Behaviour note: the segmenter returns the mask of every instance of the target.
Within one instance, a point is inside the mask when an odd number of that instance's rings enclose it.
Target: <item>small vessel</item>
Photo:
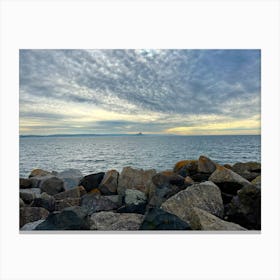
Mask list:
[[[142,132],[140,132],[136,135],[140,136],[143,135]]]

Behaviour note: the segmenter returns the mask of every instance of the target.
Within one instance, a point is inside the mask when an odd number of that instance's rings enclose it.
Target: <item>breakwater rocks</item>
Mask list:
[[[261,230],[261,164],[255,162],[237,163],[233,165],[220,165],[205,156],[200,156],[198,160],[184,160],[176,163],[172,170],[167,170],[159,172],[153,169],[149,170],[136,169],[129,167],[124,167],[120,174],[116,169],[84,176],[79,170],[69,169],[62,172],[50,172],[40,169],[36,169],[31,172],[28,178],[20,178],[19,198],[20,208],[20,230],[100,230],[104,231],[169,230],[197,230],[234,231]]]

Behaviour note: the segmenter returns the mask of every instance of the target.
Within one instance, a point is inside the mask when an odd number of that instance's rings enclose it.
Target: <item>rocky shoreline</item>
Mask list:
[[[220,165],[205,156],[200,156],[198,160],[183,160],[175,164],[172,170],[158,172],[154,169],[148,170],[137,169],[126,167],[120,172],[113,170],[91,174],[84,176],[79,170],[69,169],[62,172],[51,172],[40,169],[36,169],[31,172],[28,178],[20,178],[19,194],[20,198],[20,217],[19,222],[21,231],[41,230],[90,230],[113,231],[170,230],[240,231],[253,230],[261,230],[261,163],[251,162]]]

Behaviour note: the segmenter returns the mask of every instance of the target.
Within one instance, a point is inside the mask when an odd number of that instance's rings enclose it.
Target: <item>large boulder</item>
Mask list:
[[[79,187],[72,188],[63,192],[61,192],[57,194],[54,195],[54,198],[57,200],[59,200],[71,198],[79,198],[86,194],[86,191],[83,186],[77,186]]]
[[[94,189],[97,189],[102,181],[105,174],[104,172],[98,172],[100,173],[91,174],[86,176],[82,178],[79,184],[83,186],[87,192],[89,192]]]
[[[208,181],[201,183],[192,185],[185,190],[181,191],[168,199],[161,206],[162,209],[177,216],[181,219],[187,223],[189,223],[191,218],[192,213],[191,212],[192,208],[197,207],[209,212],[219,217],[223,218],[224,208],[220,189],[212,182]]]
[[[32,186],[32,181],[28,179],[22,178],[20,178],[20,188],[22,189],[31,188]]]
[[[150,208],[148,212],[146,214],[142,223],[140,227],[140,230],[191,230],[189,224],[185,222],[178,217],[159,208]]]
[[[51,213],[46,219],[46,220],[38,225],[35,229],[36,230],[89,230],[89,218],[87,214],[87,211],[81,207],[77,206],[71,206],[73,207],[65,208],[63,211],[55,213]]]
[[[36,198],[40,197],[41,193],[41,190],[37,188],[31,188],[27,189],[20,189],[19,195],[20,193],[20,197],[25,203],[29,204]]]
[[[42,192],[45,192],[50,195],[54,195],[65,190],[64,188],[64,184],[63,180],[57,177],[46,177],[48,178],[44,179],[41,181],[39,186]]]
[[[118,204],[114,203],[113,201],[109,199],[105,196],[102,196],[98,194],[85,194],[81,199],[81,206],[90,214],[97,212],[113,210],[118,208]]]
[[[46,218],[49,214],[49,210],[48,212],[45,208],[39,207],[21,207],[20,210],[20,227],[21,227],[27,223],[33,222],[38,220]]]
[[[250,185],[251,183],[233,171],[229,169],[222,166],[217,166],[216,170],[215,170],[209,178],[209,181],[211,181],[215,183],[221,189],[223,196],[224,203],[228,203],[237,192],[237,191],[245,186]]]
[[[107,195],[112,195],[117,193],[118,181],[119,173],[115,170],[111,170],[107,172],[106,172],[98,188],[102,194]]]
[[[42,207],[46,209],[50,212],[53,212],[55,210],[55,206],[56,202],[53,196],[48,195],[47,193],[43,193],[39,196],[41,197],[36,197],[32,202],[30,206],[35,207]]]
[[[69,190],[79,185],[79,183],[83,177],[83,175],[80,170],[76,169],[67,169],[63,171],[56,174],[56,178],[57,177],[63,180],[64,184],[64,188],[65,190]]]
[[[56,199],[55,207],[55,211],[61,211],[66,208],[73,206],[80,206],[80,203],[81,199],[79,198],[63,198],[65,199],[57,200]]]
[[[213,215],[208,212],[203,210],[196,207],[195,206],[192,210],[192,214],[190,220],[190,224],[192,229],[195,230],[205,230],[212,231],[210,230],[223,231],[239,231],[246,230],[245,228],[237,224],[225,221]]]
[[[216,169],[216,164],[211,160],[205,156],[200,156],[198,162],[198,167],[197,171],[203,173],[213,173]]]
[[[238,162],[240,163],[235,163],[232,167],[232,169],[233,171],[249,181],[251,181],[261,174],[261,164],[257,162],[248,162],[244,163]]]
[[[144,214],[146,209],[147,199],[146,194],[138,190],[130,189],[128,189],[125,191],[124,200],[125,205],[119,208],[117,212],[122,213],[135,213]]]
[[[152,183],[153,181],[154,185],[159,186],[163,185],[168,184],[179,186],[183,186],[185,182],[185,178],[178,174],[172,171],[163,171],[158,173],[152,177]]]
[[[138,230],[141,224],[143,219],[143,215],[132,213],[116,213],[108,211],[109,212],[100,212],[92,214],[90,218],[90,229],[93,230],[114,231],[119,231]]]
[[[49,175],[52,173],[41,169],[35,169],[33,170],[32,170],[29,176],[29,178],[36,177],[43,177],[47,175]]]
[[[196,160],[183,160],[176,163],[173,169],[174,172],[179,174],[180,175],[184,177],[192,175],[196,173],[197,173],[198,165],[198,161]]]
[[[259,230],[261,229],[261,189],[256,186],[252,185],[248,185],[239,190],[237,194],[227,206],[225,215],[226,214],[225,218],[229,221],[237,223],[248,229],[252,229]]]
[[[26,224],[19,229],[22,231],[28,231],[35,230],[36,227],[41,223],[45,221],[45,219],[42,219],[32,222]]]
[[[153,169],[149,170],[138,169],[134,169],[130,167],[124,167],[119,177],[118,186],[118,187],[117,191],[119,195],[123,196],[125,192],[126,189],[135,189],[143,192],[149,197],[151,193],[155,191],[155,186],[152,181],[152,177],[156,174],[156,170]]]

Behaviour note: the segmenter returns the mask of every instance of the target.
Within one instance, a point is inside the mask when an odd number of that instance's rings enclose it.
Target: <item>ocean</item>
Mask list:
[[[121,172],[122,168],[126,166],[131,166],[137,168],[163,170],[172,169],[175,163],[181,160],[188,159],[198,159],[200,155],[205,155],[220,164],[253,161],[261,162],[261,136],[257,135],[211,136],[156,136],[146,135],[136,136],[85,136],[25,137],[20,137],[20,156],[19,161],[20,177],[27,177],[33,169],[38,168],[50,171],[62,171],[68,168],[73,168],[78,169],[85,175],[93,173],[115,169]]]

